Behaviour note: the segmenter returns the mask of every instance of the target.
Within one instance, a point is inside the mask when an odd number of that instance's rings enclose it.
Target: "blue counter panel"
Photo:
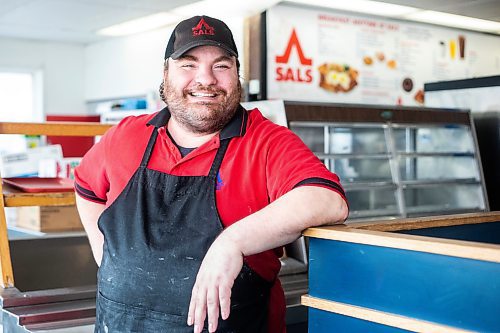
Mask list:
[[[406,333],[411,331],[404,330],[397,328],[355,318],[341,315],[313,308],[309,308],[309,316],[308,331],[316,333]]]
[[[500,222],[492,222],[488,223],[482,223],[451,226],[428,228],[400,231],[396,233],[399,233],[442,238],[460,240],[479,242],[483,243],[500,244]]]
[[[314,238],[310,238],[309,294],[314,297],[350,304],[460,328],[485,332],[500,332],[500,264],[495,263],[420,252]]]

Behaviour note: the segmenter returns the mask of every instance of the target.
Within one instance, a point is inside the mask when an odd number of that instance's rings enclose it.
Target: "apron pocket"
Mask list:
[[[159,333],[163,332],[174,333],[190,333],[194,329],[186,324],[187,318],[174,314],[169,314],[134,306],[129,305],[114,301],[104,296],[99,292],[97,300],[97,307],[95,333],[150,333]]]

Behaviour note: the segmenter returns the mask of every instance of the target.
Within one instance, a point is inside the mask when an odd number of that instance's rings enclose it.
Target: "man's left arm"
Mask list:
[[[220,308],[221,319],[229,318],[231,290],[233,284],[243,265],[243,257],[258,253],[285,245],[299,238],[302,231],[310,227],[321,225],[342,223],[347,217],[348,209],[345,200],[335,191],[321,187],[313,186],[301,186],[290,191],[259,211],[248,216],[227,228],[222,232],[209,249],[200,267],[192,293],[188,316],[188,325],[195,325],[194,333],[201,332],[206,317],[208,314],[209,332],[216,332]]]

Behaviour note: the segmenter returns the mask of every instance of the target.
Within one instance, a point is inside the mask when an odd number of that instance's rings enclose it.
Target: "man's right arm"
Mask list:
[[[106,207],[106,205],[93,202],[82,198],[77,194],[75,194],[76,200],[76,205],[83,225],[89,239],[94,258],[98,266],[100,266],[103,251],[103,247],[104,239],[103,235],[98,228],[98,224],[97,223],[100,216]]]

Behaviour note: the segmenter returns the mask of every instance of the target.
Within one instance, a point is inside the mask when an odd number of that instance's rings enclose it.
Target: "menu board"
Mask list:
[[[445,80],[451,80],[500,74],[500,36],[491,35],[418,23],[348,14],[338,11],[316,8],[307,8],[286,4],[279,4],[266,11],[267,51],[267,98],[301,101],[419,106],[424,104],[424,83]]]

